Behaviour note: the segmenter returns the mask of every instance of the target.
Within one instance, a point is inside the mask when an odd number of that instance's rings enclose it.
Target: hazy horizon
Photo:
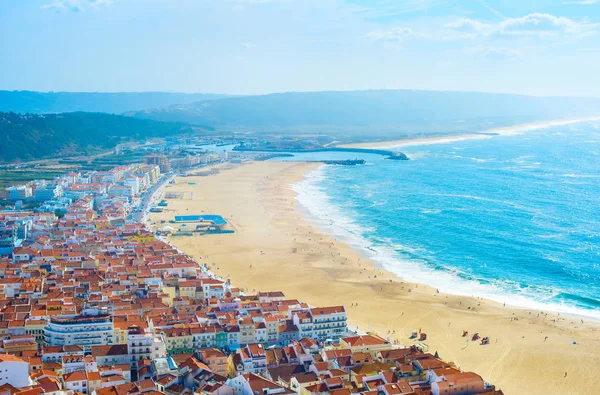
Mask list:
[[[581,98],[600,99],[600,94],[595,96],[547,95],[539,95],[509,92],[493,91],[471,90],[458,90],[416,89],[401,88],[391,89],[377,89],[343,89],[321,90],[305,90],[277,91],[253,94],[229,93],[201,91],[192,91],[188,92],[182,91],[172,91],[164,90],[160,91],[156,90],[141,91],[67,91],[53,90],[44,91],[24,89],[0,89],[0,91],[15,92],[32,92],[46,94],[84,94],[88,93],[93,94],[149,94],[156,93],[190,95],[222,95],[226,97],[263,96],[292,93],[316,93],[339,92],[357,92],[380,91],[413,91],[434,92],[457,93],[473,93],[524,96],[546,98]]]

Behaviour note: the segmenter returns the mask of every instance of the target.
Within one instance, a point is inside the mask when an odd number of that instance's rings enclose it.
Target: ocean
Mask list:
[[[430,285],[445,293],[482,297],[510,305],[600,318],[600,123],[583,123],[530,131],[526,133],[438,144],[405,146],[399,149],[410,157],[411,161],[394,161],[375,155],[329,153],[326,158],[363,158],[368,164],[359,166],[323,166],[294,186],[299,203],[320,229],[346,242],[379,265],[405,280]],[[299,154],[294,159],[316,159],[324,154]]]

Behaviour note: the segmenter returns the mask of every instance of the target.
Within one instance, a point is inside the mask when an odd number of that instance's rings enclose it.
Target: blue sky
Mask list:
[[[391,89],[471,90],[545,95],[600,96],[600,0],[235,0],[1,0],[0,5],[0,89],[23,89],[47,91],[163,91],[255,94],[289,91]]]

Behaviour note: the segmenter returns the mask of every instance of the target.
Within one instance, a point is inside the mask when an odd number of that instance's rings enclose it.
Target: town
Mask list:
[[[151,154],[142,162],[117,167],[104,171],[71,172],[52,180],[10,187],[9,198],[15,204],[0,212],[0,389],[1,394],[40,395],[214,394],[219,395],[332,394],[336,395],[455,394],[503,394],[476,373],[467,372],[431,353],[424,343],[408,339],[404,346],[376,334],[349,330],[347,310],[342,306],[312,306],[274,289],[249,292],[210,272],[209,262],[197,262],[168,243],[161,231],[147,228],[143,220],[160,188],[174,178],[173,167],[188,168],[203,164],[197,159],[168,160],[164,155]],[[34,210],[22,209],[31,199],[40,203]],[[228,159],[216,157],[211,162]]]

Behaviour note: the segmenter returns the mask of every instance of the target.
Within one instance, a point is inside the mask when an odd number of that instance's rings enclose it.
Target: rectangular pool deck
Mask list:
[[[227,224],[227,221],[223,217],[219,215],[206,214],[204,215],[180,215],[174,217],[175,222],[211,222],[217,226],[223,226]]]

